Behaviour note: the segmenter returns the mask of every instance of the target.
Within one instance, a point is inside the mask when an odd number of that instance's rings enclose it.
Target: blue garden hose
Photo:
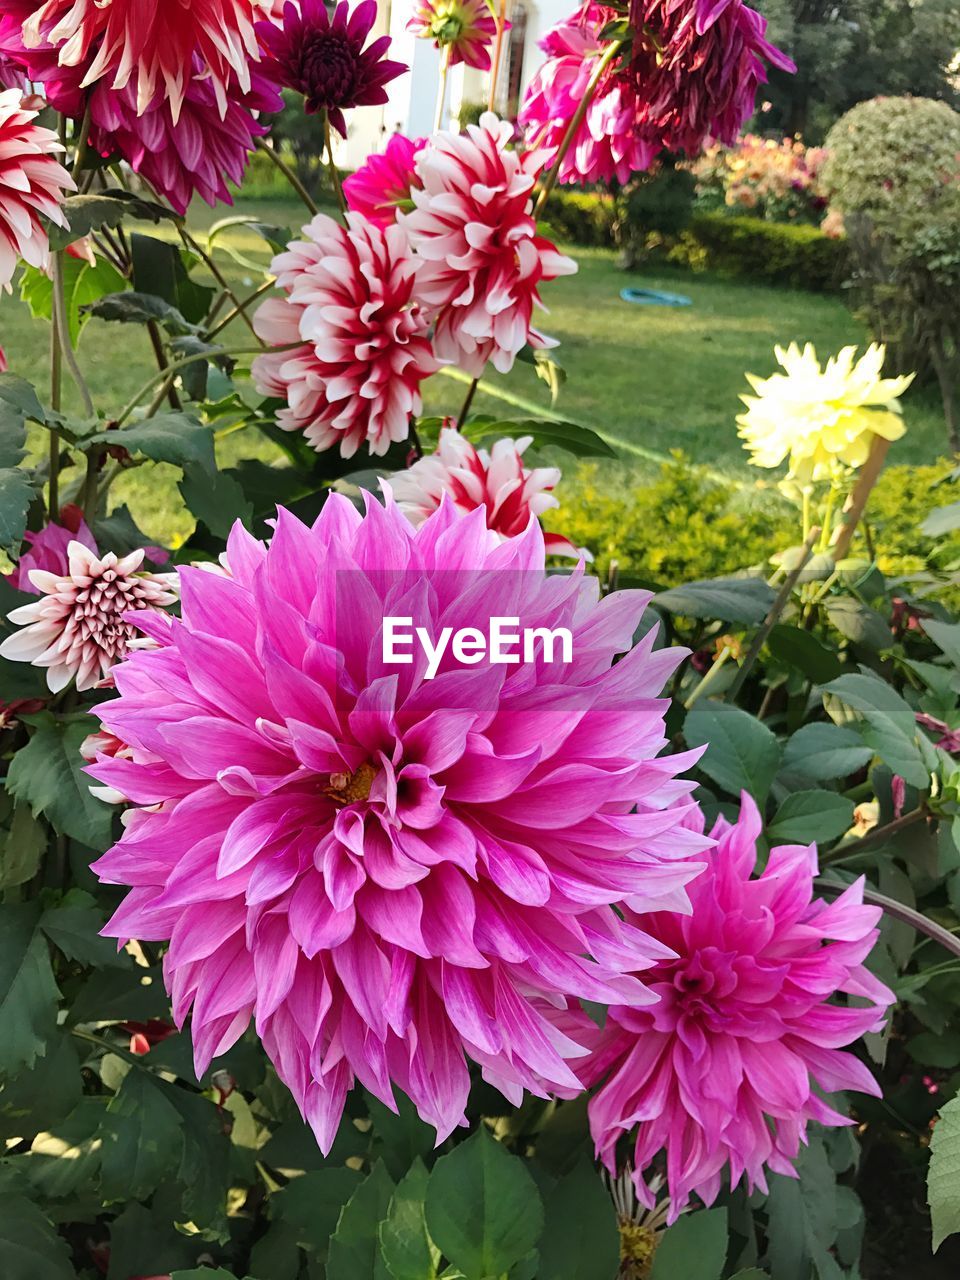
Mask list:
[[[692,305],[692,300],[686,296],[655,290],[630,287],[625,287],[620,292],[620,296],[623,301],[644,305],[679,307]]]

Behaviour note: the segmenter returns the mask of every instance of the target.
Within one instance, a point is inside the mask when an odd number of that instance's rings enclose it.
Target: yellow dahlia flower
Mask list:
[[[858,468],[866,461],[873,438],[878,435],[893,442],[905,433],[898,399],[911,383],[915,375],[881,378],[885,347],[872,343],[858,361],[855,347],[845,347],[822,367],[811,343],[801,350],[795,342],[786,349],[775,347],[775,355],[784,372],[764,379],[748,373],[746,377],[757,394],[740,396],[747,410],[738,416],[739,432],[755,466],[774,468],[789,460],[789,478],[801,486],[836,477],[841,468]]]

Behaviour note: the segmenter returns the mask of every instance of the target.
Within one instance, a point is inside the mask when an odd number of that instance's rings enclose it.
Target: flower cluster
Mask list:
[[[355,1078],[392,1109],[396,1084],[443,1137],[463,1121],[469,1083],[466,1054],[506,1096],[579,1093],[572,1062],[583,1055],[596,1028],[575,1006],[579,998],[638,1008],[652,999],[637,974],[664,958],[665,950],[613,906],[679,908],[707,841],[694,827],[689,782],[678,777],[693,755],[657,756],[666,741],[659,690],[683,651],[654,648],[654,631],[630,649],[647,595],[627,591],[601,601],[595,579],[545,575],[543,538],[536,522],[505,542],[487,529],[482,509],[462,517],[447,502],[415,530],[394,504],[369,501],[365,518],[343,497],[332,495],[312,529],[280,509],[274,537],[266,547],[237,526],[228,541],[226,576],[181,568],[182,620],[140,618],[156,647],[133,653],[115,672],[119,697],[98,708],[105,728],[126,746],[91,767],[95,778],[139,805],[122,838],[95,866],[102,881],[133,887],[105,931],[111,936],[169,941],[164,968],[178,1024],[191,1011],[197,1072],[236,1041],[253,1017],[265,1047],[327,1152]],[[430,681],[422,655],[400,668],[385,661],[384,617],[404,613],[436,635],[440,625],[515,614],[523,627],[569,627],[574,638],[571,662],[464,668],[451,652]]]
[[[821,366],[813,346],[807,343],[802,350],[794,343],[787,348],[775,347],[776,359],[784,371],[765,379],[747,373],[747,378],[757,395],[741,395],[747,411],[738,416],[739,432],[755,466],[772,469],[788,461],[787,485],[806,488],[817,482],[837,479],[844,469],[862,467],[875,436],[894,442],[905,433],[898,399],[911,384],[914,374],[884,379],[881,374],[886,348],[872,343],[857,361],[855,347],[846,347]]]
[[[698,194],[718,197],[729,207],[775,221],[803,221],[818,223],[825,212],[827,201],[820,177],[827,153],[823,148],[806,147],[799,138],[768,139],[747,133],[731,148],[716,143],[706,149],[691,168],[697,179]]]
[[[554,345],[531,324],[541,283],[575,271],[575,264],[537,233],[530,194],[540,168],[536,157],[509,149],[512,127],[488,112],[463,134],[440,132],[423,145],[393,140],[393,150],[358,172],[350,188],[352,203],[375,214],[375,225],[356,212],[349,214],[346,233],[323,215],[304,230],[312,242],[296,243],[274,261],[273,270],[287,297],[268,301],[258,313],[258,332],[273,345],[303,344],[291,353],[272,353],[256,361],[254,374],[262,391],[285,398],[290,408],[282,413],[283,426],[303,429],[314,447],[324,450],[339,440],[342,455],[350,456],[365,439],[377,454],[408,435],[410,414],[419,411],[419,382],[443,363],[455,364],[478,378],[489,361],[500,371],[509,371],[522,347]],[[403,159],[413,160],[413,173],[403,180]],[[425,336],[428,324],[433,324],[432,346]],[[398,209],[405,200],[413,201],[410,212]]]
[[[809,1122],[832,1126],[851,1124],[818,1091],[880,1093],[869,1071],[857,1057],[841,1050],[867,1032],[878,1030],[895,996],[862,965],[877,937],[878,908],[863,905],[863,880],[849,887],[831,904],[812,896],[817,860],[815,847],[787,846],[772,849],[761,874],[754,875],[762,820],[752,800],[745,794],[737,823],[718,820],[706,871],[689,886],[691,913],[659,912],[643,917],[643,926],[670,954],[645,976],[659,1003],[645,1008],[611,1008],[589,1063],[580,1070],[586,1084],[605,1081],[589,1105],[590,1125],[598,1153],[612,1174],[616,1172],[616,1142],[639,1123],[633,1159],[637,1196],[651,1208],[654,1201],[643,1171],[664,1150],[673,1220],[695,1192],[708,1205],[717,1197],[725,1168],[732,1188],[745,1176],[749,1189],[767,1190],[765,1169],[790,1176]],[[828,1003],[839,992],[859,1003]]]

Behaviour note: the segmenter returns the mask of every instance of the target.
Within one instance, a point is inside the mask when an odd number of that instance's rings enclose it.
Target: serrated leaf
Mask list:
[[[920,525],[920,531],[925,537],[936,538],[955,531],[960,527],[960,501],[932,510]]]
[[[129,968],[129,958],[117,950],[116,940],[99,936],[106,917],[91,895],[79,889],[71,889],[58,904],[45,910],[40,921],[40,927],[52,943],[70,959],[90,966]]]
[[[101,1188],[106,1202],[146,1198],[169,1179],[177,1169],[182,1152],[183,1137],[180,1116],[160,1087],[146,1070],[133,1068],[126,1075],[119,1090],[111,1100],[101,1126]]]
[[[600,1175],[592,1161],[584,1158],[568,1175],[560,1180],[544,1198],[545,1226],[540,1245],[538,1280],[611,1280],[617,1273],[620,1250],[620,1239],[616,1214],[611,1197],[601,1181]]]
[[[853,731],[828,722],[817,722],[800,728],[786,743],[783,755],[783,770],[796,771],[814,780],[820,781],[845,779],[868,763],[873,757],[873,749],[863,745],[860,735]]]
[[[426,1228],[424,1204],[429,1175],[423,1161],[418,1157],[397,1187],[391,1199],[386,1218],[380,1223],[379,1236],[381,1254],[392,1280],[435,1280],[440,1259],[439,1251],[430,1239]]]
[[[829,621],[845,638],[874,650],[889,648],[894,642],[889,624],[880,613],[854,598],[841,596],[827,599],[824,606]]]
[[[167,413],[152,417],[118,431],[100,432],[84,440],[84,446],[121,446],[133,453],[139,453],[154,461],[167,462],[185,469],[193,467],[198,468],[212,480],[216,475],[213,432],[189,413]]]
[[[7,778],[7,790],[36,815],[42,813],[57,830],[94,849],[103,849],[109,844],[113,812],[111,807],[89,794],[90,779],[83,771],[85,762],[80,754],[80,745],[91,730],[88,718],[58,719],[45,712],[28,718],[33,728],[30,740],[12,759]]]
[[[651,604],[668,612],[706,620],[720,620],[758,626],[764,619],[774,602],[774,592],[764,580],[759,578],[723,578],[691,582],[655,595]]]
[[[182,218],[164,206],[120,189],[112,189],[100,194],[80,194],[67,197],[63,207],[69,224],[67,228],[50,227],[50,245],[53,250],[63,249],[73,242],[102,227],[117,227],[126,216],[158,223],[164,219],[182,222]]]
[[[928,1193],[933,1231],[932,1247],[935,1253],[947,1237],[960,1231],[960,1098],[954,1098],[942,1108],[930,1141],[931,1156],[928,1175]]]
[[[46,1129],[34,1138],[26,1168],[31,1187],[42,1197],[44,1203],[73,1196],[83,1189],[91,1187],[99,1171],[101,1146],[100,1131],[106,1107],[106,1099],[80,1096],[80,1081],[75,1054],[73,1060],[73,1076],[76,1082],[77,1103],[65,1117],[49,1114]]]
[[[684,735],[690,747],[706,745],[707,749],[696,766],[727,792],[737,798],[743,790],[749,791],[761,808],[780,763],[780,746],[771,730],[755,717],[739,708],[725,704],[703,700],[695,705],[685,718]]]
[[[800,627],[777,623],[771,630],[767,639],[767,647],[777,660],[795,668],[815,684],[823,684],[842,675],[843,665],[835,651],[829,648],[810,632]]]
[[[4,1280],[75,1280],[76,1274],[69,1260],[69,1249],[52,1224],[35,1203],[25,1197],[17,1196],[0,1197],[0,1273]]]
[[[37,871],[47,844],[47,832],[32,814],[27,805],[14,806],[9,828],[0,851],[0,889],[15,887],[31,880]]]
[[[107,259],[99,257],[94,265],[85,259],[67,256],[63,260],[62,269],[65,307],[71,341],[76,347],[91,316],[80,309],[106,294],[117,293],[126,287],[127,281]],[[50,321],[52,313],[52,280],[45,270],[28,267],[22,271],[20,286],[21,297],[27,304],[33,317]]]
[[[67,1033],[55,1034],[47,1043],[45,1053],[30,1067],[26,1067],[0,1087],[0,1139],[11,1137],[29,1140],[42,1130],[58,1124],[69,1116],[80,1100],[81,1092],[80,1064],[71,1036]]]
[[[330,1242],[324,1280],[356,1280],[358,1276],[368,1277],[372,1280],[389,1280],[389,1273],[380,1253],[379,1240],[379,1225],[386,1218],[395,1187],[382,1162],[378,1161],[369,1175],[360,1185],[342,1209],[336,1230]]]
[[[31,1068],[55,1032],[59,992],[55,983],[47,944],[38,928],[40,910],[36,904],[0,904],[0,1078],[15,1076],[24,1068]]]
[[[891,686],[873,675],[848,673],[824,687],[825,705],[835,720],[829,698],[835,698],[857,714],[860,733],[865,743],[873,749],[890,768],[912,786],[924,789],[929,785],[929,773],[918,743],[919,732],[912,709]]]
[[[104,321],[128,324],[147,324],[153,322],[159,324],[170,334],[181,336],[196,333],[196,326],[189,323],[175,306],[157,296],[130,290],[105,295],[81,307],[81,312],[98,318]]]
[[[426,1197],[426,1221],[429,1234],[447,1259],[462,1271],[467,1280],[484,1280],[492,1276],[500,1277],[529,1253],[541,1237],[544,1217],[542,1202],[534,1182],[520,1158],[510,1154],[481,1126],[474,1135],[437,1161],[431,1174]]]
[[[36,495],[34,488],[26,472],[15,467],[0,468],[0,548],[9,551],[16,551],[22,540],[27,521],[27,514],[31,503]]]
[[[343,1207],[357,1190],[361,1180],[360,1173],[345,1167],[316,1169],[294,1179],[283,1190],[271,1197],[272,1218],[289,1226],[299,1244],[322,1260],[326,1256],[330,1240],[337,1226]],[[269,1158],[271,1152],[265,1147],[265,1159]]]
[[[239,520],[248,525],[253,515],[253,505],[246,497],[240,485],[233,476],[222,472],[217,472],[212,479],[204,468],[190,464],[185,469],[184,477],[179,486],[180,492],[189,511],[200,520],[215,537],[226,539],[235,521]]]
[[[814,1140],[802,1150],[796,1162],[798,1179],[777,1174],[770,1177],[770,1193],[767,1201],[769,1256],[773,1280],[810,1280],[811,1266],[819,1280],[842,1280],[843,1274],[831,1253],[839,1228],[835,1175],[830,1165],[821,1141]]]
[[[383,1160],[387,1170],[394,1179],[401,1178],[417,1158],[429,1161],[436,1145],[436,1131],[420,1117],[414,1105],[402,1091],[395,1090],[397,1111],[393,1112],[366,1090],[364,1096],[372,1122],[377,1155]]]
[[[531,437],[535,448],[557,447],[578,457],[617,457],[615,452],[594,430],[579,424],[549,419],[538,420],[530,419],[517,421],[497,420],[485,416],[469,420],[462,433],[474,442],[489,441],[505,436],[514,438]]]
[[[771,844],[803,844],[828,842],[839,837],[853,825],[854,803],[838,793],[822,790],[794,792],[784,800],[767,829],[767,835]]]
[[[681,1218],[664,1232],[657,1247],[651,1272],[651,1280],[720,1280],[726,1259],[728,1236],[726,1208],[697,1211]]]

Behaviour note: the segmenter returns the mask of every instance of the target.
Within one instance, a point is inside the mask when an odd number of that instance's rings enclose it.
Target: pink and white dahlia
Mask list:
[[[328,1152],[355,1079],[392,1109],[396,1085],[443,1137],[464,1121],[471,1058],[507,1096],[580,1092],[570,1061],[581,1055],[593,1024],[571,1008],[559,1029],[552,1019],[569,998],[642,1005],[651,997],[624,969],[641,970],[666,954],[613,906],[678,906],[705,839],[689,828],[691,783],[678,778],[691,756],[657,757],[666,742],[659,689],[682,655],[677,649],[654,649],[653,633],[629,650],[647,595],[627,592],[600,600],[598,583],[577,570],[570,577],[546,576],[542,533],[535,521],[507,543],[488,530],[481,509],[462,517],[446,503],[416,531],[389,498],[385,508],[368,496],[366,515],[334,493],[311,528],[281,508],[269,547],[235,526],[226,551],[230,577],[180,568],[182,618],[159,626],[145,613],[142,626],[160,647],[134,653],[115,672],[120,697],[97,708],[105,727],[133,750],[133,760],[103,760],[90,773],[140,806],[122,838],[94,866],[102,881],[132,888],[105,931],[109,936],[170,941],[163,966],[178,1025],[190,1011],[197,1072],[236,1041],[252,1017],[270,1057]],[[436,639],[442,626],[488,628],[494,616],[518,617],[521,627],[569,628],[572,661],[478,666],[449,649],[432,672],[421,651],[400,666],[384,659],[385,617],[408,618]]]
[[[64,509],[60,514],[64,523],[50,522],[37,532],[28,531],[23,535],[26,546],[12,572],[5,576],[6,581],[17,590],[33,595],[41,595],[40,589],[32,583],[31,574],[35,569],[63,577],[69,570],[69,544],[75,540],[93,553],[97,553],[97,544],[79,509],[71,506]],[[69,519],[69,527],[64,518]]]
[[[421,411],[420,382],[439,368],[427,336],[428,322],[415,297],[418,264],[409,252],[406,233],[398,225],[382,229],[353,212],[344,227],[322,213],[303,229],[307,240],[294,242],[270,266],[287,297],[270,299],[255,313],[257,335],[276,347],[301,342],[299,349],[265,354],[253,362],[253,377],[260,391],[286,399],[289,407],[278,414],[278,424],[286,430],[301,430],[319,452],[339,443],[342,457],[351,457],[365,442],[373,454],[384,454],[392,443],[407,438],[411,416]]]
[[[861,879],[830,904],[812,896],[818,861],[815,846],[774,847],[761,875],[754,877],[762,823],[754,802],[745,794],[737,824],[719,820],[712,834],[719,840],[706,869],[689,887],[691,914],[659,913],[644,917],[643,927],[673,953],[644,977],[660,1000],[649,1009],[611,1008],[597,1048],[582,1074],[587,1085],[606,1078],[589,1109],[591,1131],[603,1163],[615,1173],[617,1140],[639,1125],[633,1159],[638,1196],[652,1208],[653,1200],[643,1172],[663,1150],[674,1219],[694,1192],[708,1205],[717,1197],[726,1165],[732,1187],[746,1174],[748,1187],[767,1190],[765,1169],[795,1177],[793,1165],[810,1121],[831,1127],[852,1123],[824,1100],[822,1094],[847,1089],[877,1096],[879,1089],[863,1061],[844,1049],[866,1032],[880,1030],[893,995],[862,964],[876,941],[879,909],[863,905]],[[858,1005],[833,1002],[838,992],[854,998]]]
[[[34,124],[38,111],[25,109],[22,93],[16,89],[0,91],[0,288],[8,289],[19,260],[38,268],[46,267],[49,253],[48,234],[43,222],[44,217],[59,227],[67,226],[63,205],[65,192],[76,190],[74,181],[56,158],[64,150],[54,131]]]
[[[7,616],[21,628],[0,643],[0,656],[47,669],[47,683],[52,692],[59,692],[74,678],[78,691],[94,688],[127,653],[129,643],[135,639],[138,630],[129,617],[133,612],[162,609],[177,599],[172,576],[139,571],[145,555],[143,548],[119,559],[113,552],[101,555],[82,541],[72,539],[67,546],[68,563],[65,573],[32,568],[28,580],[41,599],[17,608]]]
[[[514,128],[488,111],[462,134],[441,131],[416,156],[416,171],[423,188],[410,191],[415,210],[397,215],[423,265],[417,279],[417,296],[437,313],[434,345],[438,357],[457,364],[473,376],[479,376],[489,360],[501,372],[509,372],[517,354],[528,343],[539,348],[557,345],[532,327],[532,311],[540,303],[539,284],[576,271],[576,263],[559,253],[553,243],[537,234],[530,193],[542,166],[542,159],[508,149]]]
[[[250,65],[261,57],[255,29],[258,20],[278,16],[278,0],[191,0],[187,3],[156,0],[47,0],[38,4],[11,0],[12,6],[22,24],[22,42],[29,49],[52,45],[61,68],[83,67],[83,89],[103,80],[109,88],[120,90],[131,86],[136,112],[145,113],[162,94],[168,101],[173,122],[178,120],[190,84],[197,79],[208,80],[221,115],[226,115],[229,86],[236,81],[243,93],[250,90]]]
[[[439,508],[446,495],[458,512],[465,514],[477,508],[483,508],[488,528],[505,540],[526,530],[530,520],[559,505],[551,491],[561,479],[561,471],[555,467],[525,468],[522,455],[532,442],[533,437],[497,439],[490,452],[477,448],[457,430],[446,426],[441,432],[436,453],[421,458],[405,471],[391,477],[390,486],[400,509],[417,528]],[[570,541],[561,535],[544,531],[546,553],[577,557],[582,554]]]
[[[370,222],[382,227],[390,226],[395,220],[398,209],[412,203],[410,197],[411,189],[419,183],[415,169],[415,157],[428,141],[424,138],[412,140],[396,132],[391,137],[383,154],[371,154],[362,166],[343,181],[343,191],[349,208],[364,215]]]
[[[482,71],[491,70],[490,48],[497,35],[497,23],[486,0],[417,0],[413,16],[407,23],[407,30],[422,38],[432,40],[438,49],[448,50],[448,65],[452,66],[462,63]],[[511,24],[504,20],[503,30],[509,29]]]

